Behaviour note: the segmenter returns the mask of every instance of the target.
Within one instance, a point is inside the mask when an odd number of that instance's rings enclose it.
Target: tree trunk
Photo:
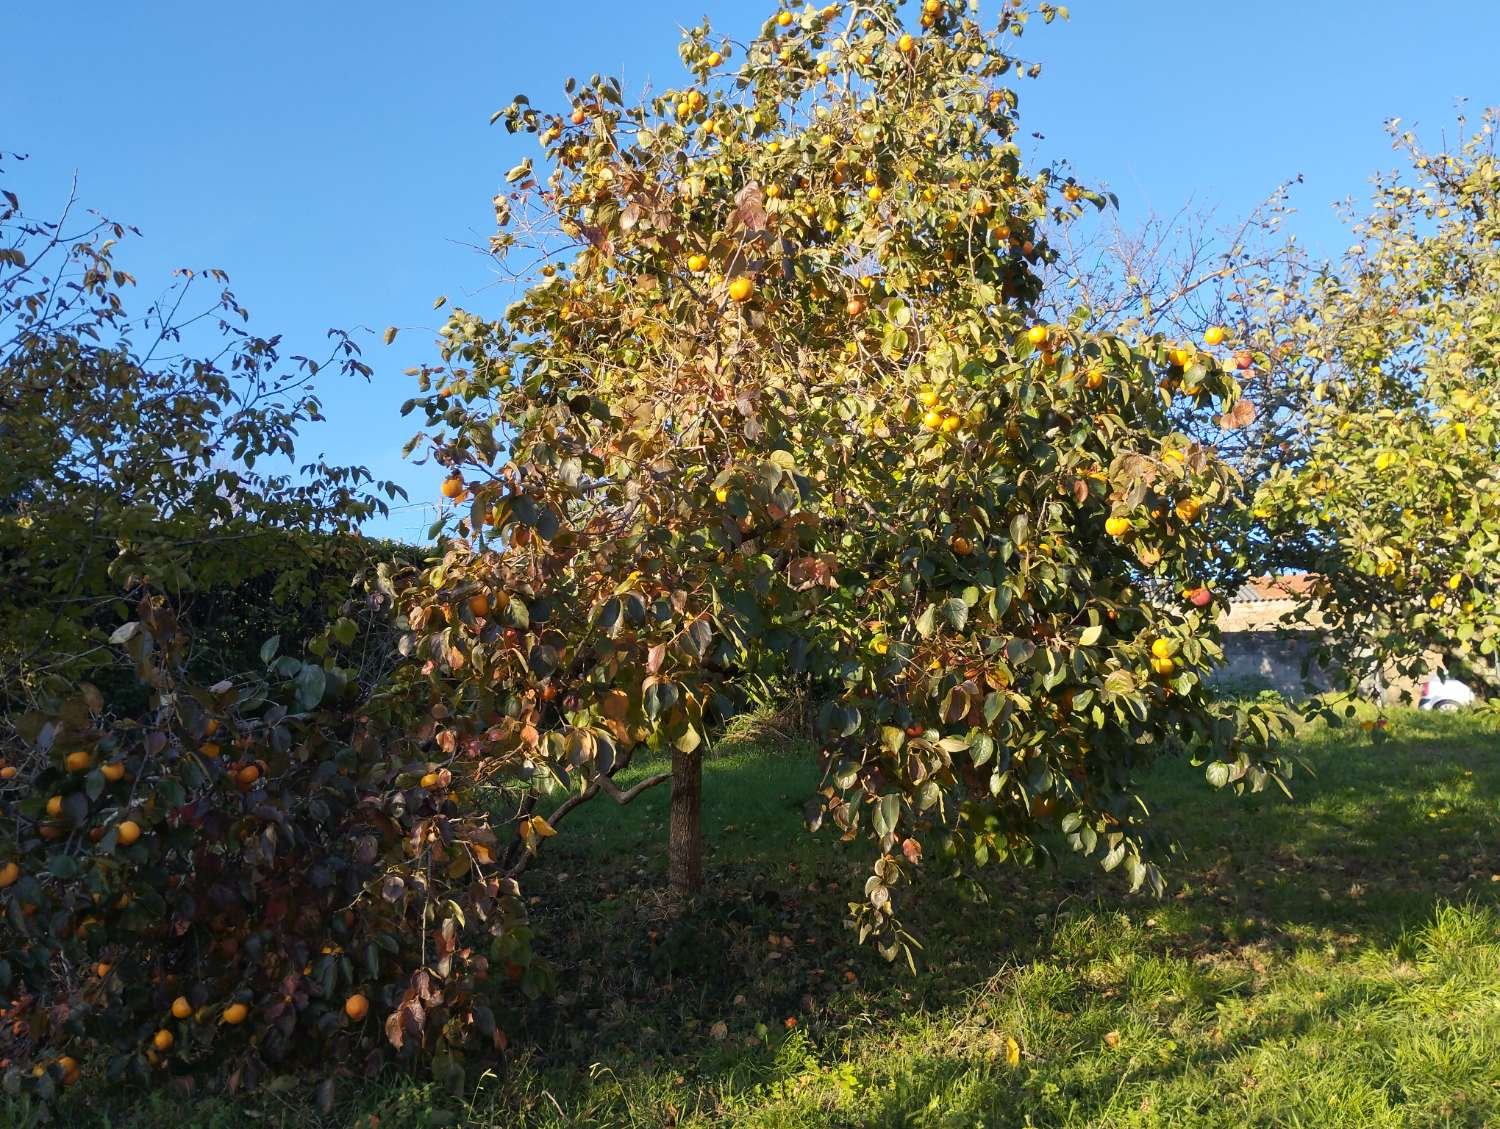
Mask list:
[[[669,836],[669,884],[672,892],[685,896],[699,893],[703,884],[703,845],[700,816],[701,811],[702,771],[700,750],[684,753],[674,748],[671,760],[672,777],[670,803]]]

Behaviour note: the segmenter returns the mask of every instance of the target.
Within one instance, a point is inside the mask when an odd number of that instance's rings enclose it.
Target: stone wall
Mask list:
[[[1253,694],[1262,690],[1275,690],[1288,699],[1302,699],[1306,694],[1303,679],[1303,664],[1315,651],[1319,642],[1319,633],[1309,630],[1242,629],[1224,631],[1225,664],[1212,675],[1212,682],[1237,694]],[[1311,675],[1315,687],[1320,690],[1330,688],[1330,680],[1324,672],[1313,668]]]
[[[1296,605],[1294,600],[1233,600],[1219,619],[1225,654],[1225,664],[1211,677],[1214,683],[1241,695],[1271,688],[1292,701],[1306,697],[1302,666],[1317,650],[1322,634],[1316,621],[1292,618]],[[1420,681],[1402,678],[1391,670],[1378,685],[1372,680],[1362,688],[1364,695],[1372,700],[1379,697],[1385,705],[1415,704],[1420,694]],[[1315,690],[1331,689],[1335,680],[1328,671],[1312,667],[1308,676]],[[1436,668],[1438,656],[1428,656],[1428,669]]]

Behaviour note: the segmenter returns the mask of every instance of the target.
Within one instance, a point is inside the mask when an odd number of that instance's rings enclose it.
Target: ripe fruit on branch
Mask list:
[[[441,494],[450,499],[457,498],[464,490],[464,483],[462,477],[456,473],[446,477],[441,486]]]
[[[1106,531],[1111,537],[1122,538],[1130,532],[1132,527],[1128,519],[1118,516],[1108,518],[1105,524]]]
[[[1196,497],[1188,497],[1179,501],[1175,507],[1175,512],[1183,521],[1192,522],[1198,517],[1202,509],[1202,500]]]
[[[1221,326],[1214,325],[1208,328],[1204,334],[1204,340],[1205,344],[1211,347],[1219,345],[1225,340],[1226,334],[1226,330]]]
[[[728,288],[728,296],[737,303],[743,303],[749,300],[753,295],[754,287],[752,280],[747,277],[741,276],[730,281]]]
[[[368,1000],[363,994],[357,993],[347,998],[344,1007],[345,1013],[350,1019],[356,1022],[360,1021],[368,1014],[369,1004]]]
[[[1041,325],[1035,325],[1028,329],[1026,335],[1027,341],[1033,345],[1040,345],[1046,342],[1050,332],[1048,327]]]

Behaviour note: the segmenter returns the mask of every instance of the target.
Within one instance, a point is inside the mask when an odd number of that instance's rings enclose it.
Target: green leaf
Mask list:
[[[1025,545],[1029,532],[1029,520],[1026,514],[1018,513],[1012,519],[1009,526],[1011,540],[1018,548]]]
[[[327,684],[326,672],[323,667],[313,664],[304,665],[296,678],[296,694],[298,705],[305,710],[312,710],[321,703]]]
[[[967,625],[969,610],[968,605],[960,598],[951,598],[943,602],[941,609],[944,620],[956,631],[961,631]]]
[[[882,796],[876,804],[872,817],[873,826],[877,833],[883,837],[893,834],[898,824],[901,805],[901,796],[895,793],[889,793]]]
[[[935,630],[935,617],[936,609],[934,604],[928,604],[918,618],[915,625],[918,634],[925,639],[931,638]]]

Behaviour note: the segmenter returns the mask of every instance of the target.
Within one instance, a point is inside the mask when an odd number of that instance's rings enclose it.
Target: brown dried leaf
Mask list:
[[[1257,411],[1253,403],[1245,398],[1240,398],[1219,420],[1219,425],[1227,429],[1235,429],[1250,425],[1257,417]]]

